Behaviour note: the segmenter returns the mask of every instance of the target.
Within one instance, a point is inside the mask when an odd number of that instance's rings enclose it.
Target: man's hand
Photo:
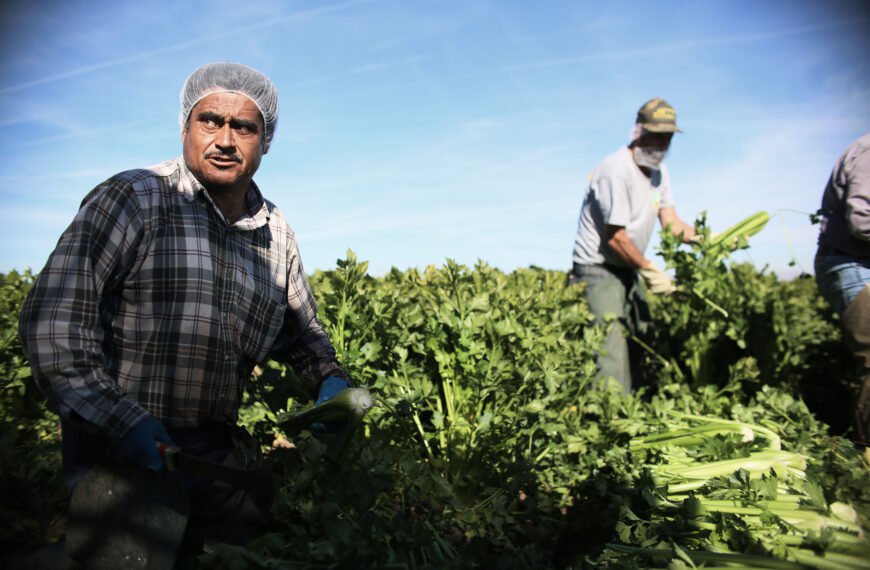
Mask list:
[[[670,294],[677,290],[670,276],[651,262],[647,265],[639,270],[649,292],[653,294]]]
[[[329,376],[321,382],[319,392],[315,404],[319,405],[331,399],[343,390],[351,387],[351,384],[346,380],[336,376]],[[341,431],[345,429],[347,425],[346,421],[338,422],[316,422],[310,425],[311,431],[326,433],[333,433]]]
[[[157,443],[163,443],[174,445],[161,422],[155,418],[150,417],[135,426],[120,440],[116,447],[115,456],[119,462],[152,471],[159,471],[165,468],[165,462],[158,450]]]

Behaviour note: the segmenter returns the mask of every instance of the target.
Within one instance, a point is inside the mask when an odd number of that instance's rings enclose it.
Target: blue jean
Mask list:
[[[870,262],[869,258],[859,259],[842,255],[833,254],[815,257],[815,278],[821,294],[831,305],[837,314],[842,316],[848,306],[870,281]]]
[[[840,317],[845,341],[856,360],[858,383],[853,414],[853,422],[856,441],[866,446],[870,446],[870,261],[866,257],[862,260],[840,255],[825,255],[816,257],[815,265],[817,282],[822,296],[829,302]]]

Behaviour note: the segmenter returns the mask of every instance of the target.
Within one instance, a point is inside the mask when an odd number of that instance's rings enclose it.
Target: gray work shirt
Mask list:
[[[870,133],[867,133],[855,142],[840,156],[835,164],[822,198],[822,210],[823,216],[818,242],[820,254],[840,254],[855,257],[870,258]]]
[[[588,188],[581,208],[573,253],[574,264],[589,265],[607,264],[619,267],[629,267],[622,259],[608,247],[605,241],[605,225],[624,227],[630,239],[642,254],[647,247],[660,209],[674,206],[668,170],[664,163],[647,178],[634,161],[631,149],[623,147],[605,158],[590,174]]]

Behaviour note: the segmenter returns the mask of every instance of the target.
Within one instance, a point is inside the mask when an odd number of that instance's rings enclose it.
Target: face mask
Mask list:
[[[636,147],[633,148],[633,156],[634,160],[638,166],[657,169],[667,154],[667,150],[654,147]]]

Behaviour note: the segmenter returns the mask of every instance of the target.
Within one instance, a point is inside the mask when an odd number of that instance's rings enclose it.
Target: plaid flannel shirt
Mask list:
[[[247,195],[248,214],[230,226],[181,157],[152,167],[120,173],[101,184],[88,195],[37,278],[20,314],[20,331],[37,383],[54,410],[66,419],[83,419],[118,439],[150,413],[171,428],[193,427],[211,422],[236,422],[245,384],[255,364],[270,358],[290,364],[313,394],[326,375],[346,376],[336,361],[334,350],[316,314],[315,301],[303,269],[294,233],[277,208],[263,198],[253,181]]]

